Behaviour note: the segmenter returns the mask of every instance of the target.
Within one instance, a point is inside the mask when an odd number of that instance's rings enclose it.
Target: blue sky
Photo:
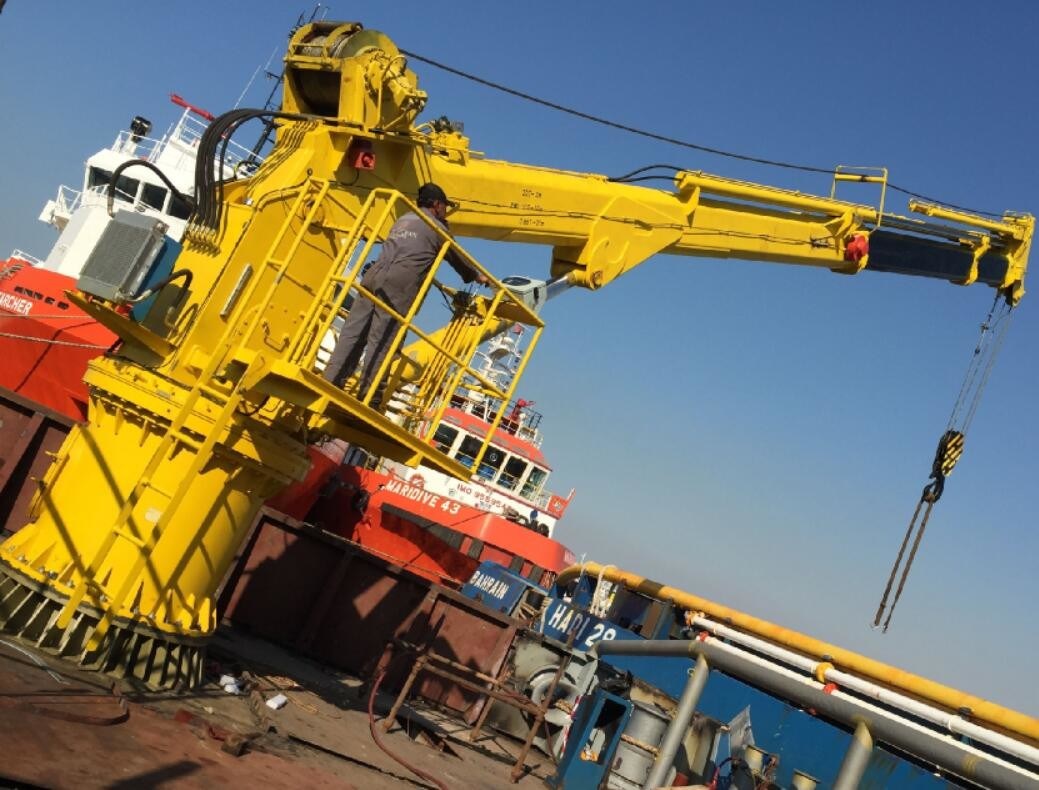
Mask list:
[[[522,389],[544,414],[556,488],[579,491],[558,536],[582,552],[1037,715],[1039,686],[1030,680],[1039,646],[1035,615],[1037,538],[1034,493],[1039,477],[1036,401],[1039,312],[1026,295],[967,440],[966,452],[937,508],[891,631],[882,637],[867,626],[961,381],[992,291],[867,272],[852,278],[779,265],[657,257],[600,293],[571,293],[545,311],[549,326]],[[895,182],[948,201],[993,210],[1037,211],[1036,6],[1023,0],[985,7],[962,0],[940,3],[761,2],[625,4],[617,3],[332,3],[329,18],[358,19],[389,34],[400,46],[554,101],[654,131],[756,156],[828,165],[887,165]],[[54,233],[35,218],[60,183],[80,184],[82,161],[141,113],[162,130],[177,116],[165,97],[172,91],[217,113],[232,106],[257,67],[284,48],[285,33],[304,6],[278,2],[81,3],[9,0],[0,18],[0,104],[7,109],[1,135],[0,255],[16,247],[45,255]],[[658,161],[813,192],[829,191],[827,179],[701,155],[594,126],[413,64],[430,99],[427,115],[462,119],[473,146],[496,158],[613,175]],[[481,243],[470,248],[497,275],[547,273],[546,249]],[[268,86],[256,83],[249,98],[260,103]]]

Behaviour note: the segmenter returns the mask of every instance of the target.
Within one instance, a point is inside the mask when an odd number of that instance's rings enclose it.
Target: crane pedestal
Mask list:
[[[261,425],[240,409],[242,399],[233,386],[221,395],[214,380],[188,388],[147,370],[129,367],[125,361],[110,358],[92,362],[86,378],[92,395],[88,423],[73,428],[39,486],[30,510],[31,521],[0,546],[0,629],[20,636],[45,649],[102,671],[133,677],[157,688],[191,686],[201,679],[202,643],[216,628],[215,593],[263,501],[292,480],[302,478],[309,465],[305,444]]]
[[[55,624],[68,601],[52,589],[20,573],[6,564],[0,563],[0,630],[13,634],[47,652],[77,663],[84,668],[122,678],[132,678],[154,688],[184,689],[196,686],[201,682],[205,655],[205,639],[166,633],[143,624],[116,617],[97,647],[92,649],[88,647],[102,614],[91,606],[79,606],[68,628],[60,628]]]

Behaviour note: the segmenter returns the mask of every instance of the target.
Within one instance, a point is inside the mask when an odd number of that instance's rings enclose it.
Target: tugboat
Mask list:
[[[494,562],[538,585],[550,585],[558,573],[576,561],[573,552],[553,538],[558,520],[563,516],[575,492],[564,497],[545,488],[552,470],[542,450],[541,414],[532,409],[533,402],[521,399],[505,404],[474,394],[465,386],[454,396],[432,441],[442,451],[473,470],[470,480],[459,480],[431,468],[412,469],[399,463],[375,457],[337,441],[311,448],[313,467],[307,479],[272,500],[270,506],[352,540],[375,554],[395,558],[413,572],[435,582],[454,586],[466,582],[482,562]],[[521,356],[523,328],[518,326],[486,343],[479,353],[481,375],[506,389]],[[501,409],[505,413],[479,466],[472,469],[482,440]]]

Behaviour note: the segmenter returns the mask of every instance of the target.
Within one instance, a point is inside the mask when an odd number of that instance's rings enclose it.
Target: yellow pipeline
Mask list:
[[[976,722],[983,722],[1005,732],[1039,742],[1039,719],[1034,718],[869,658],[686,592],[628,572],[590,562],[567,567],[559,575],[556,582],[562,585],[576,578],[583,572],[590,576],[621,584],[631,590],[658,600],[667,600],[686,609],[703,613],[759,637],[817,659],[829,661],[836,667],[908,694],[920,700],[954,711],[966,708],[970,710],[969,718]]]

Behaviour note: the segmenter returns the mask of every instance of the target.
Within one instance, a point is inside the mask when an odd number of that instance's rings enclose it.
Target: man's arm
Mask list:
[[[449,248],[445,255],[445,259],[458,274],[465,283],[476,282],[482,285],[490,283],[487,277],[481,274],[467,263],[458,253],[454,248]]]

